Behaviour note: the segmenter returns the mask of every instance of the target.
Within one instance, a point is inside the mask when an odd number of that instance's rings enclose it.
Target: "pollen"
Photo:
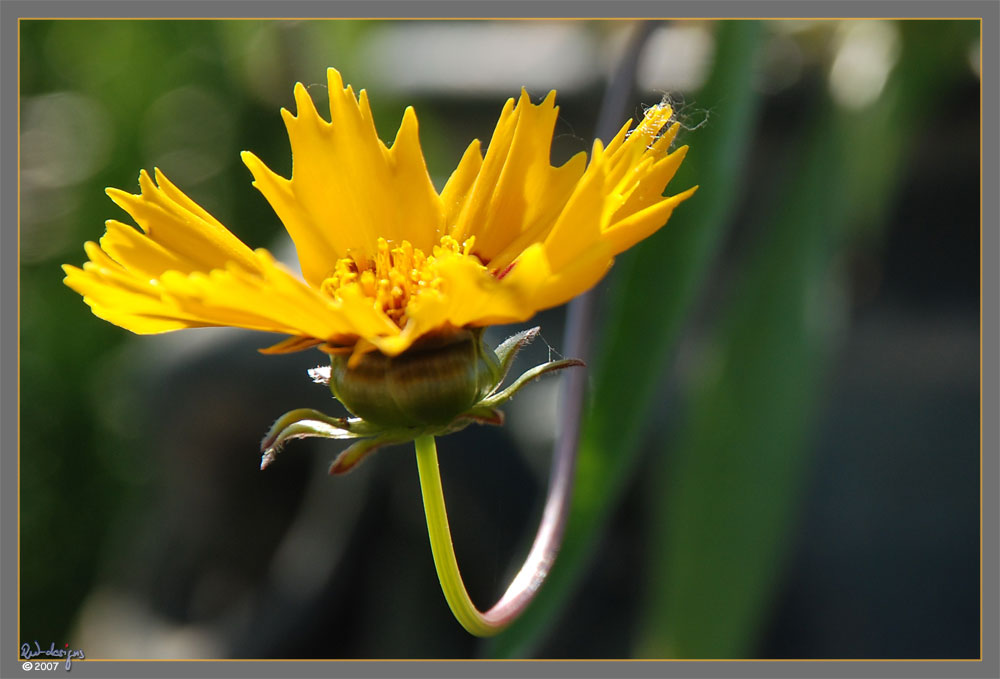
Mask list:
[[[472,258],[477,264],[482,265],[478,257],[472,253],[475,243],[475,236],[470,237],[461,243],[453,237],[444,235],[429,255],[406,240],[394,243],[384,238],[378,238],[374,256],[364,257],[348,256],[338,260],[332,273],[322,281],[321,291],[334,299],[342,299],[345,290],[350,289],[371,300],[373,307],[382,312],[401,328],[405,325],[407,318],[406,310],[410,300],[418,296],[425,290],[440,290],[443,284],[442,277],[438,274],[437,265],[441,257],[451,255]]]

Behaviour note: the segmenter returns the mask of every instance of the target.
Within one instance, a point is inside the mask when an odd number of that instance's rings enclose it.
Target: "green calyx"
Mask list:
[[[463,330],[424,339],[399,356],[389,357],[377,352],[366,353],[356,365],[350,367],[347,356],[333,356],[330,367],[311,370],[314,381],[327,383],[333,394],[354,417],[344,418],[332,417],[311,409],[297,409],[285,414],[274,423],[262,442],[262,469],[271,464],[286,441],[295,438],[317,437],[339,439],[359,439],[342,452],[331,465],[330,474],[339,474],[350,470],[369,454],[381,446],[407,442],[424,435],[436,436],[460,430],[474,422],[498,425],[503,424],[503,414],[497,409],[525,385],[545,373],[584,364],[576,359],[551,361],[528,370],[504,390],[499,390],[518,351],[538,335],[538,327],[513,335],[493,351],[484,343],[482,329]]]
[[[409,350],[398,356],[390,357],[376,351],[364,354],[356,365],[351,367],[347,355],[332,356],[329,386],[334,396],[353,414],[367,421],[387,427],[422,427],[448,424],[487,395],[503,377],[498,356],[483,343],[481,328],[428,338],[417,343]]]

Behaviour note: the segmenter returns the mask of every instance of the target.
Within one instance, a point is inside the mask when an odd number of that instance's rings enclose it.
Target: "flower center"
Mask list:
[[[366,257],[360,260],[352,255],[339,259],[332,274],[323,281],[321,290],[332,297],[339,298],[344,290],[350,288],[371,299],[374,305],[392,319],[401,329],[406,323],[406,308],[411,298],[417,296],[425,289],[438,290],[442,284],[437,269],[437,260],[444,255],[451,254],[472,257],[478,262],[478,257],[470,254],[476,237],[470,237],[462,243],[447,235],[442,237],[429,256],[406,240],[395,244],[379,237],[374,258]]]

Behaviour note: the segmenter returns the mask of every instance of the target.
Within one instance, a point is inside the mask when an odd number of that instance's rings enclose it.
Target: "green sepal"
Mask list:
[[[565,359],[556,361],[552,361],[533,367],[524,373],[508,387],[501,391],[480,401],[479,406],[494,408],[504,403],[514,396],[517,392],[529,383],[547,373],[571,367],[585,367],[585,363],[578,359]]]
[[[492,407],[477,405],[476,407],[467,411],[460,416],[461,419],[465,419],[478,424],[487,424],[497,426],[502,426],[505,420],[503,412]]]
[[[522,348],[534,340],[540,334],[540,327],[537,326],[518,333],[508,338],[498,346],[495,352],[500,365],[499,373],[499,377],[490,394],[495,393],[507,376],[517,354]]]
[[[360,418],[349,418],[333,417],[313,409],[301,408],[287,412],[275,421],[261,442],[262,459],[261,469],[265,468],[273,462],[277,454],[288,440],[293,439],[316,437],[335,439],[347,439],[371,436],[379,430]]]
[[[331,464],[329,470],[329,475],[338,475],[346,473],[352,470],[369,455],[385,445],[389,445],[408,442],[412,437],[405,435],[401,437],[385,434],[369,439],[363,439],[352,444],[338,455]]]

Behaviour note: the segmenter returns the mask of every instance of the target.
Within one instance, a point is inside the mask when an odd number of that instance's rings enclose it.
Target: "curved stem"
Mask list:
[[[482,637],[496,635],[516,619],[532,600],[552,565],[562,537],[574,460],[555,466],[547,500],[537,535],[525,563],[499,601],[486,612],[479,611],[469,596],[462,579],[453,547],[439,470],[435,438],[431,436],[421,436],[414,441],[421,488],[433,558],[444,596],[457,620],[471,634]]]
[[[490,636],[498,632],[501,628],[490,624],[470,599],[461,576],[454,551],[441,482],[435,440],[433,436],[423,436],[414,440],[421,490],[434,563],[445,598],[455,617],[466,630],[477,636]]]

